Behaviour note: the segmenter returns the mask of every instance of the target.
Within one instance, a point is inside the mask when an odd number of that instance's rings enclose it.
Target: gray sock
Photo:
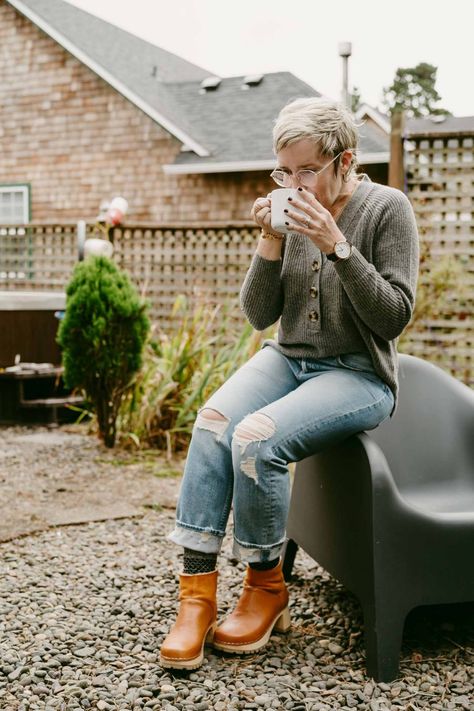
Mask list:
[[[190,575],[213,572],[216,568],[217,560],[217,554],[211,553],[206,553],[192,550],[188,548],[184,548],[183,568],[183,572]]]
[[[281,558],[277,558],[270,561],[261,562],[257,563],[249,563],[249,566],[253,569],[261,571],[269,570],[277,566]]]

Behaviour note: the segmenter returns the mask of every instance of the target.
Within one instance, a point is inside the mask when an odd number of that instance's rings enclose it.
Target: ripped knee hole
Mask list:
[[[219,436],[223,435],[228,425],[230,420],[218,411],[211,408],[205,407],[198,412],[195,423],[195,427],[199,429],[209,430]]]
[[[234,437],[237,443],[246,443],[254,441],[260,441],[268,439],[275,433],[276,429],[275,423],[269,416],[262,413],[257,412],[249,415],[242,420],[237,426],[235,430]]]

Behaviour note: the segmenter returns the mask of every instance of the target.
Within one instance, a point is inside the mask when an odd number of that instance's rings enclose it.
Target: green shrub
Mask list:
[[[122,437],[131,439],[138,446],[144,444],[167,450],[168,454],[184,449],[188,444],[197,411],[217,388],[260,347],[263,339],[270,334],[255,332],[249,324],[235,325],[228,314],[232,306],[214,308],[207,304],[198,304],[192,310],[184,296],[180,296],[175,302],[172,315],[178,327],[171,333],[158,332],[146,347],[143,366],[135,381],[134,386],[123,400],[118,420]],[[237,339],[232,342],[229,337],[237,327]]]
[[[116,435],[116,420],[122,398],[130,387],[134,376],[141,366],[144,346],[149,330],[149,322],[145,312],[147,307],[140,299],[127,274],[119,270],[112,261],[104,257],[90,257],[85,261],[77,265],[66,291],[67,297],[65,316],[59,328],[57,341],[62,349],[65,382],[68,387],[83,390],[97,417],[99,435],[107,447],[114,447]]]

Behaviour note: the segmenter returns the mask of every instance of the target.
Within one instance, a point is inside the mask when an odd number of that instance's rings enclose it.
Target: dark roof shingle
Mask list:
[[[294,98],[306,96],[320,96],[314,89],[290,73],[280,72],[263,75],[261,83],[242,90],[244,77],[232,77],[223,79],[217,89],[200,93],[198,83],[189,83],[175,84],[169,87],[170,92],[175,100],[182,107],[193,126],[195,135],[211,150],[211,156],[201,160],[216,162],[271,160],[273,156],[272,147],[272,129],[275,118],[282,106]],[[177,163],[197,162],[196,157],[186,153],[181,153],[176,160]]]

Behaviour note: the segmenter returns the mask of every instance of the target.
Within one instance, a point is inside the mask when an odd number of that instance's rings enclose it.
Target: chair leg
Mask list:
[[[398,676],[400,655],[404,624],[407,612],[398,606],[387,601],[384,605],[377,603],[364,606],[364,624],[367,674],[379,682],[388,682],[393,680]]]
[[[298,548],[297,543],[292,539],[287,539],[284,546],[282,553],[282,570],[284,578],[287,582],[291,580],[293,567],[295,558]]]

